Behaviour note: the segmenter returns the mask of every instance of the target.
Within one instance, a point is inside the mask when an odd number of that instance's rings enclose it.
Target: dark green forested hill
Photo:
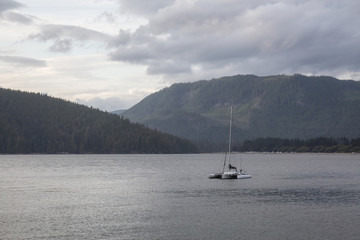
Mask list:
[[[131,123],[129,121],[118,116],[59,99],[40,94],[22,92],[4,89],[0,89],[0,153],[59,153],[63,152],[74,153],[177,153],[192,152],[196,151],[195,147],[188,141],[144,127],[143,125]]]
[[[149,96],[123,114],[132,121],[143,123],[149,127],[158,129],[172,134],[201,142],[226,142],[229,113],[229,106],[232,105],[234,110],[234,142],[249,139],[273,137],[274,138],[289,138],[308,139],[314,137],[339,137],[356,138],[360,136],[360,82],[339,80],[331,77],[309,77],[297,74],[292,76],[283,75],[262,77],[251,75],[239,75],[191,83],[178,83]]]

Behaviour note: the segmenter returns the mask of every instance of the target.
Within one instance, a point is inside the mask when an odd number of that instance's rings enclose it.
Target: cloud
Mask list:
[[[73,43],[71,39],[56,39],[53,44],[50,48],[51,51],[56,52],[67,52],[71,50],[72,48]]]
[[[111,107],[116,106],[118,107],[123,105],[123,103],[121,99],[113,97],[109,98],[102,98],[97,97],[87,100],[79,98],[78,98],[75,100],[77,103],[82,104],[96,108],[102,109],[107,111],[111,111],[118,110]]]
[[[32,58],[17,56],[1,56],[0,54],[0,61],[7,63],[12,64],[19,67],[46,67],[46,61],[36,59]]]
[[[47,41],[53,41],[53,43],[48,50],[58,52],[67,52],[71,50],[73,46],[74,41],[81,43],[84,43],[90,41],[103,42],[106,46],[111,40],[111,36],[97,31],[77,26],[65,25],[56,25],[50,24],[41,26],[40,33],[30,34],[28,38],[32,40],[37,40],[46,42]]]
[[[95,18],[95,21],[99,21],[104,20],[109,23],[116,23],[118,17],[114,14],[110,12],[107,12],[105,11]]]
[[[22,24],[29,24],[33,23],[33,17],[28,15],[25,15],[11,11],[8,10],[11,10],[16,9],[24,7],[24,5],[16,1],[10,0],[0,0],[0,19],[3,19],[10,22],[14,22]]]
[[[19,8],[24,6],[24,5],[16,1],[10,0],[0,0],[0,14],[11,9],[14,9]]]
[[[120,4],[122,11],[129,11],[136,14],[145,15],[151,15],[155,14],[158,10],[163,8],[172,4],[175,0],[153,0],[149,1],[137,0],[117,0]]]
[[[31,16],[29,16],[13,12],[7,12],[3,14],[4,19],[6,19],[8,21],[15,22],[23,24],[29,24],[33,23],[33,20]]]
[[[254,73],[260,75],[297,72],[317,74],[322,73],[333,74],[342,71],[360,71],[360,49],[357,45],[360,41],[360,29],[358,28],[360,4],[357,0],[335,1],[326,0],[322,1],[312,1],[308,0],[288,1],[279,0],[267,1],[246,1],[228,0],[224,1],[210,0],[178,0],[176,1],[157,1],[149,6],[141,6],[140,1],[121,1],[124,7],[132,11],[147,14],[148,24],[139,27],[135,32],[121,31],[112,43],[113,49],[109,55],[111,60],[146,65],[148,69],[148,74],[154,74],[166,76],[173,76],[204,71],[226,75],[234,73]]]
[[[93,96],[97,94],[103,96],[91,97],[85,95],[84,93],[83,96],[77,97],[75,101],[78,103],[97,108],[111,112],[111,111],[127,109],[131,107],[141,99],[158,90],[151,87],[147,87],[143,86],[144,87],[137,87],[129,89],[127,93],[123,92],[119,92],[114,96],[110,96],[106,97],[107,94],[113,94],[100,89],[94,90],[91,94]],[[90,91],[86,92],[90,95]]]
[[[133,105],[133,102],[128,100],[124,96],[123,100],[121,97],[112,97],[104,98],[97,97],[87,100],[81,98],[78,98],[75,100],[77,103],[85,105],[104,110],[109,112],[117,110],[121,110],[126,109]]]

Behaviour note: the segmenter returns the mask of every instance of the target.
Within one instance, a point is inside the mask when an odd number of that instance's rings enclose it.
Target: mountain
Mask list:
[[[151,128],[156,129],[201,143],[222,143],[226,142],[228,131],[229,106],[232,105],[234,110],[233,129],[233,140],[238,142],[248,139],[253,139],[261,137],[290,138],[308,139],[314,137],[342,137],[355,138],[360,136],[360,82],[339,80],[332,77],[320,76],[310,77],[298,74],[291,76],[283,75],[260,77],[253,75],[238,75],[209,80],[204,80],[191,83],[180,83],[174,84],[170,87],[150,95],[121,115],[133,121],[141,123]]]
[[[111,113],[115,114],[120,115],[126,111],[127,110],[118,110],[110,112]]]
[[[5,89],[0,88],[0,153],[59,153],[63,152],[72,153],[181,153],[196,152],[196,148],[190,141],[181,139],[171,135],[162,133],[156,130],[152,130],[140,124],[135,124],[126,119],[122,118],[117,115],[108,113],[102,111],[41,94],[30,93]]]

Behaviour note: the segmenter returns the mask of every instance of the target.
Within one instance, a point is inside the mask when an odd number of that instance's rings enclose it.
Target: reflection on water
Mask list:
[[[217,154],[200,154],[196,155],[44,155],[40,156],[4,155],[0,157],[0,239],[207,239],[223,239],[227,238],[252,239],[358,239],[360,232],[358,225],[360,218],[359,208],[360,200],[360,160],[358,155],[322,154],[241,154],[243,165],[254,178],[243,180],[226,180],[208,179],[207,175],[215,170],[224,156]]]
[[[318,205],[331,204],[337,205],[342,204],[351,204],[358,205],[359,203],[360,191],[354,190],[330,189],[306,188],[308,189],[268,189],[264,190],[252,191],[251,194],[254,194],[256,200],[261,202],[281,204],[290,203],[295,203],[307,205],[312,204]]]
[[[348,204],[353,205],[359,205],[360,191],[358,190],[330,189],[307,188],[305,189],[247,189],[225,190],[220,189],[200,190],[193,190],[187,191],[183,190],[173,191],[157,192],[157,194],[168,195],[168,196],[172,195],[172,198],[212,198],[216,197],[220,199],[224,199],[224,201],[231,205],[232,203],[237,204],[237,200],[241,200],[242,203],[250,203],[254,204],[257,202],[261,203],[276,204],[294,203],[305,204],[316,204],[321,205],[325,204],[344,205]]]

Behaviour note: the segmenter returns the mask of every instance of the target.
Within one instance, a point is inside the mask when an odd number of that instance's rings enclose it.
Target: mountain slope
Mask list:
[[[230,104],[234,109],[234,141],[239,141],[261,137],[299,138],[306,139],[319,136],[328,137],[343,137],[354,138],[360,136],[360,83],[353,81],[341,81],[331,77],[309,77],[297,74],[293,76],[280,75],[276,76],[260,77],[252,75],[240,75],[190,83],[179,83],[171,86],[149,96],[133,107],[121,114],[129,119],[172,134],[201,142],[221,143],[226,141]]]
[[[59,99],[40,94],[22,92],[4,89],[0,89],[0,153],[57,153],[61,152],[78,153],[175,153],[192,152],[196,151],[195,147],[188,141],[147,128],[139,124],[134,124],[118,116]]]

